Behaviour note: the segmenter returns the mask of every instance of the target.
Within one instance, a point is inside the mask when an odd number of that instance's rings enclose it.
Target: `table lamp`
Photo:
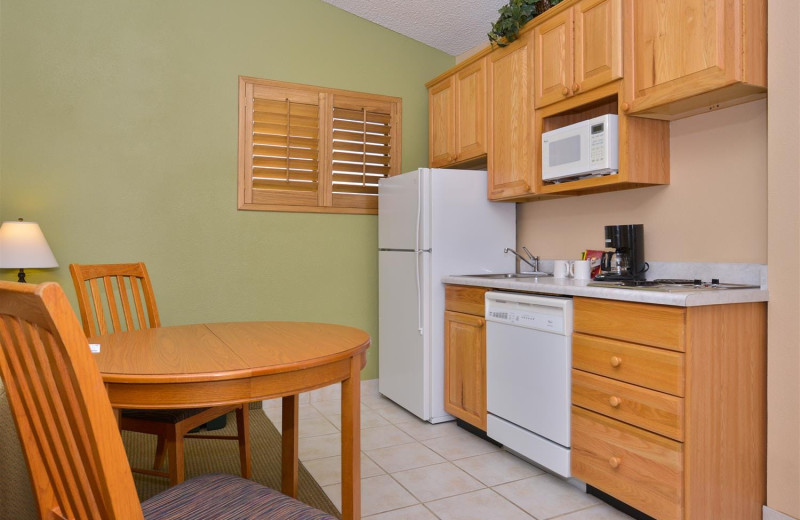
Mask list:
[[[49,268],[58,267],[56,260],[38,224],[34,222],[26,222],[20,217],[17,221],[4,221],[0,227],[0,268],[19,268],[18,281],[22,283],[26,283],[24,268]]]

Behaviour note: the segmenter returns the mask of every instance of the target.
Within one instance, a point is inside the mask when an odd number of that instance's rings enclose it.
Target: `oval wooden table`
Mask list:
[[[370,337],[366,332],[350,327],[329,324],[294,322],[232,322],[153,328],[94,337],[88,341],[102,345],[95,357],[114,408],[187,408],[247,402],[282,397],[282,493],[297,497],[298,469],[298,394],[341,381],[342,519],[357,520],[360,516],[360,373],[366,362],[366,351],[370,344]]]

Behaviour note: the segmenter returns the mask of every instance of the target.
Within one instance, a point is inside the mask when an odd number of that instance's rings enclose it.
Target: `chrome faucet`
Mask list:
[[[539,272],[539,257],[532,255],[530,251],[524,245],[522,248],[529,258],[527,259],[518,253],[514,249],[508,248],[503,249],[505,254],[510,252],[517,256],[519,259],[527,264],[532,268],[534,272]]]

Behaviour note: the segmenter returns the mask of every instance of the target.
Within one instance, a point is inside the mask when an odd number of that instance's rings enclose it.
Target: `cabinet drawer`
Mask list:
[[[574,331],[680,351],[685,351],[685,308],[648,304],[584,298],[574,298]]]
[[[683,441],[684,399],[677,397],[624,383],[578,370],[572,370],[572,402],[576,405],[665,436],[679,441]]]
[[[485,315],[485,293],[489,291],[489,288],[455,285],[445,285],[445,310],[481,316]]]
[[[640,386],[679,396],[684,396],[684,354],[677,352],[587,335],[576,332],[573,336],[573,368],[583,370]]]
[[[683,488],[683,448],[682,444],[586,410],[572,406],[572,434],[571,467],[573,476],[660,520],[682,520]]]

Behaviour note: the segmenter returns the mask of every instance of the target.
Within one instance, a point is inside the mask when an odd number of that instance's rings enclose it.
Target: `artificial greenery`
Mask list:
[[[509,0],[509,3],[498,10],[500,16],[496,22],[492,25],[492,29],[488,34],[489,40],[501,47],[505,46],[517,39],[520,28],[527,22],[551,7],[561,2],[563,0]]]

